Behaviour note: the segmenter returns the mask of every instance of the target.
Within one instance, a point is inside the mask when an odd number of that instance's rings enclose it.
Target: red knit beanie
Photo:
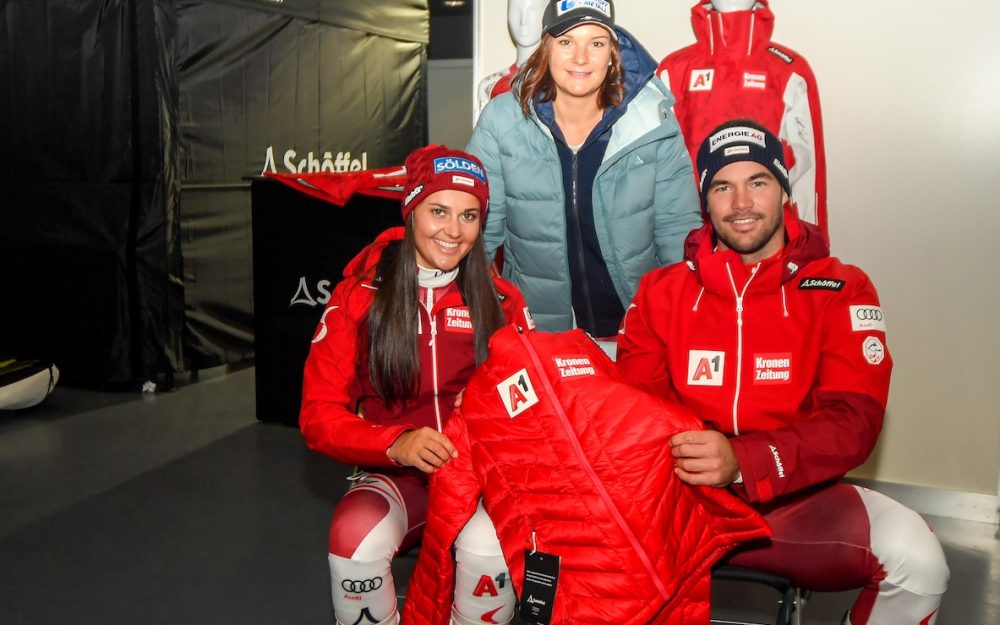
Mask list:
[[[487,177],[481,162],[475,157],[465,152],[438,145],[430,145],[413,151],[406,159],[405,166],[407,177],[402,204],[402,216],[405,221],[420,202],[432,193],[443,190],[454,190],[466,192],[476,197],[480,202],[482,219],[485,219],[489,194]]]

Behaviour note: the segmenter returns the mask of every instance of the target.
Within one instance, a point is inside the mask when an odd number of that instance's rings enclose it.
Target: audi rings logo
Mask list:
[[[364,593],[373,591],[381,588],[383,581],[381,577],[375,577],[370,579],[358,580],[344,579],[341,583],[343,590],[347,592],[358,593]]]
[[[853,331],[866,331],[877,330],[885,333],[886,329],[883,314],[880,306],[850,306],[850,316]]]
[[[880,310],[875,308],[858,308],[855,312],[856,318],[863,321],[882,321],[883,318]]]

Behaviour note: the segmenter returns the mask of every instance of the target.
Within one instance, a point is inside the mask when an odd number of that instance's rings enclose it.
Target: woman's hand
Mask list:
[[[423,427],[416,430],[409,430],[398,436],[386,452],[389,458],[403,466],[412,466],[426,473],[432,473],[446,464],[452,458],[457,457],[457,451],[452,443],[445,435],[430,427]]]

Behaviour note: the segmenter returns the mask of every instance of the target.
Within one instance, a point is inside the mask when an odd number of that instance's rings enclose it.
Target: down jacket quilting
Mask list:
[[[510,325],[494,334],[489,357],[467,384],[462,404],[445,428],[459,455],[432,476],[428,518],[420,558],[410,582],[404,614],[405,625],[447,624],[455,579],[451,545],[481,499],[495,524],[516,592],[521,596],[526,548],[560,556],[560,572],[553,609],[552,624],[692,624],[709,622],[708,586],[712,564],[737,542],[769,534],[766,524],[754,511],[726,490],[688,486],[675,477],[668,439],[673,433],[702,427],[689,411],[626,385],[605,353],[580,329],[558,334],[520,332]]]

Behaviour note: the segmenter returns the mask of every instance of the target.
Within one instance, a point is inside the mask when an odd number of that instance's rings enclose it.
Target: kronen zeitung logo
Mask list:
[[[324,151],[321,158],[317,158],[312,150],[308,152],[301,158],[298,152],[293,148],[285,151],[282,160],[285,173],[313,173],[326,172],[335,173],[353,171],[359,171],[368,169],[366,151],[361,153],[359,158],[351,158],[352,152],[337,152],[335,157],[333,151]],[[268,146],[266,150],[265,161],[262,173],[279,173],[275,156],[274,146]]]
[[[560,373],[560,377],[564,378],[582,376],[593,376],[596,372],[589,358],[585,356],[569,356],[567,357],[554,357],[553,360]]]

